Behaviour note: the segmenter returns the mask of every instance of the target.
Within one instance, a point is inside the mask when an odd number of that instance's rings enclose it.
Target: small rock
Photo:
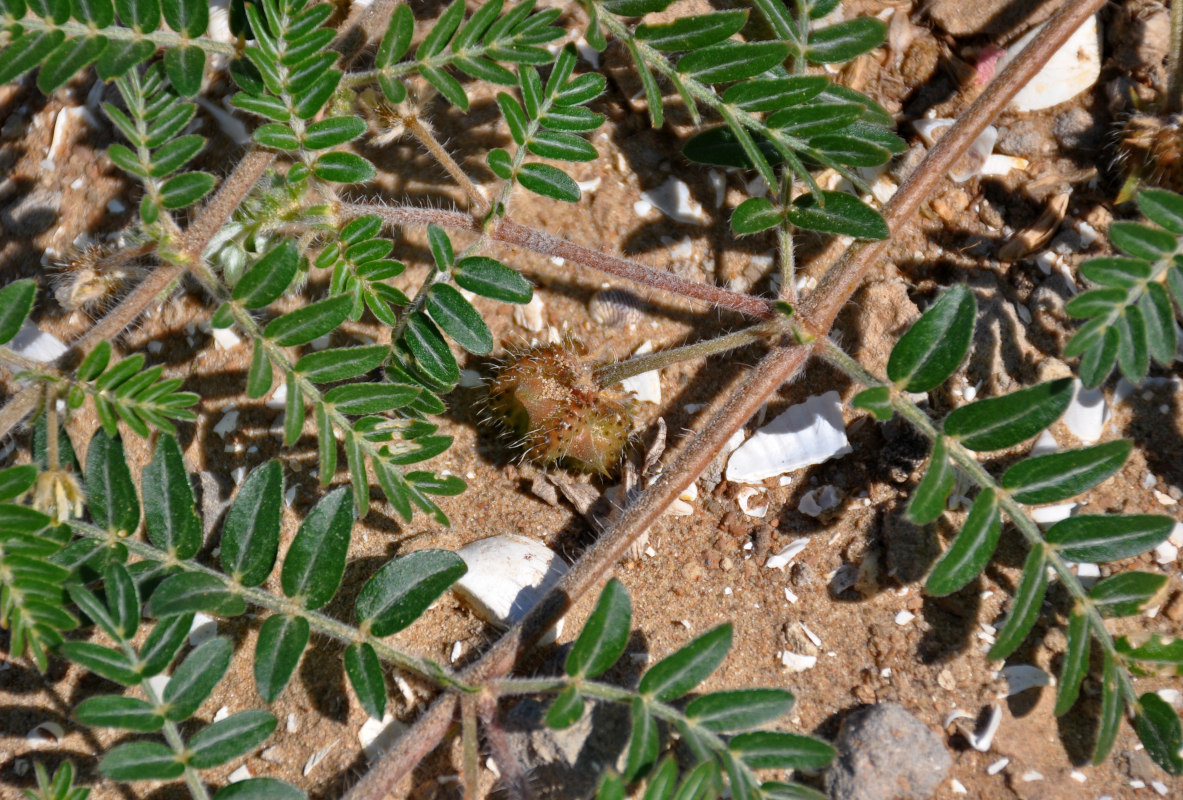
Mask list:
[[[844,719],[836,744],[837,758],[825,775],[825,784],[829,795],[836,800],[923,800],[934,793],[951,767],[952,760],[939,736],[898,704],[884,703],[853,712]]]
[[[1032,0],[1028,2],[1016,3],[1005,0],[979,0],[973,3],[962,0],[931,0],[923,5],[926,16],[946,32],[955,36],[986,34],[996,38],[1012,31],[1020,25],[1028,27],[1045,21],[1064,0]]]
[[[1065,149],[1072,150],[1092,151],[1098,147],[1103,133],[1103,128],[1098,125],[1093,115],[1079,106],[1075,106],[1056,117],[1053,129],[1053,133],[1056,139]]]
[[[1046,137],[1043,131],[1033,122],[1029,120],[1021,120],[1014,123],[1008,128],[1000,129],[998,139],[995,145],[995,150],[1006,155],[1026,157],[1030,158],[1050,150],[1050,142]]]

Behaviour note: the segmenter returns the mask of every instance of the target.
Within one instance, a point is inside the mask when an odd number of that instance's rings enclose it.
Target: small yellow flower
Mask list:
[[[73,472],[59,469],[42,472],[38,477],[34,487],[32,500],[34,507],[51,516],[55,525],[84,514],[84,493]]]

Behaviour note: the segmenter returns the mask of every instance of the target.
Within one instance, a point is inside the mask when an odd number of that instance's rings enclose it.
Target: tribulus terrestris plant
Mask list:
[[[988,566],[1005,530],[1027,546],[1026,563],[988,657],[1004,660],[1028,637],[1056,580],[1069,604],[1057,609],[1068,640],[1056,690],[1056,714],[1072,709],[1087,679],[1098,686],[1094,762],[1106,759],[1125,716],[1158,766],[1183,773],[1180,717],[1157,693],[1136,689],[1138,675],[1176,673],[1183,665],[1183,641],[1109,625],[1159,601],[1166,575],[1120,569],[1088,589],[1071,563],[1129,560],[1166,540],[1174,520],[1162,515],[1079,514],[1041,530],[1029,506],[1063,501],[1093,489],[1121,468],[1132,448],[1124,439],[1023,459],[1018,451],[1066,410],[1074,388],[1069,377],[966,403],[938,420],[916,397],[940,390],[967,357],[978,312],[973,292],[951,285],[893,347],[885,375],[875,375],[828,338],[829,327],[887,238],[899,231],[938,178],[1032,72],[1100,3],[1068,4],[962,118],[880,213],[859,197],[870,189],[861,169],[881,166],[905,149],[891,117],[869,97],[835,82],[825,67],[851,61],[882,43],[886,26],[872,17],[829,22],[839,0],[756,0],[750,8],[661,18],[670,0],[586,0],[573,15],[527,2],[450,3],[435,19],[419,19],[405,2],[341,7],[295,0],[229,4],[227,36],[213,33],[207,0],[3,0],[0,83],[32,73],[46,95],[91,72],[115,87],[102,109],[123,140],[107,149],[111,161],[142,184],[137,218],[118,247],[76,254],[54,283],[19,279],[0,289],[0,343],[11,344],[51,292],[65,310],[88,309],[97,321],[62,357],[43,363],[5,346],[0,357],[16,378],[0,420],[5,435],[35,418],[17,464],[0,471],[0,612],[11,654],[44,670],[59,656],[127,689],[89,696],[71,710],[77,723],[136,733],[102,754],[97,770],[114,781],[181,780],[194,798],[304,797],[302,789],[265,776],[212,788],[202,773],[262,747],[277,725],[267,706],[284,693],[314,633],[340,643],[347,680],[365,712],[380,720],[388,706],[387,672],[406,673],[437,687],[435,702],[351,790],[350,797],[380,798],[443,739],[460,711],[465,793],[479,793],[480,730],[508,789],[529,797],[530,772],[504,744],[499,700],[525,694],[551,696],[546,723],[560,729],[581,720],[589,700],[626,705],[632,722],[624,760],[601,776],[598,796],[693,797],[813,797],[817,791],[783,779],[824,769],[834,750],[823,740],[774,728],[794,701],[785,689],[734,688],[684,700],[724,662],[733,630],[723,623],[646,668],[634,687],[605,680],[628,643],[633,609],[622,584],[604,574],[775,389],[814,355],[865,387],[851,402],[883,421],[897,414],[933,443],[928,466],[906,507],[909,520],[923,525],[943,516],[957,481],[974,486],[969,513],[925,584],[930,595],[953,594]],[[462,478],[420,466],[454,444],[438,430],[465,357],[493,354],[492,303],[528,304],[534,292],[505,246],[564,260],[570,269],[648,288],[651,297],[693,302],[748,320],[738,331],[627,360],[594,359],[572,340],[520,349],[489,379],[487,407],[517,439],[524,459],[610,475],[628,451],[633,404],[619,382],[652,369],[745,346],[762,346],[766,359],[552,591],[479,659],[461,672],[393,645],[387,638],[411,625],[467,571],[463,558],[446,548],[402,553],[368,574],[347,615],[325,609],[340,593],[356,522],[384,503],[407,522],[420,513],[448,524],[437,499],[465,491]],[[605,77],[581,63],[574,38],[601,52],[611,38],[629,53],[654,128],[675,112],[693,128],[681,155],[696,163],[743,170],[765,190],[735,207],[730,226],[740,236],[771,232],[778,249],[775,298],[732,291],[653,269],[514,222],[514,199],[524,190],[562,204],[580,201],[581,187],[561,165],[596,160]],[[291,540],[281,547],[286,461],[270,459],[245,476],[212,542],[206,541],[182,444],[202,399],[147,352],[122,352],[118,334],[181,283],[207,299],[213,329],[232,329],[254,348],[242,391],[247,399],[283,396],[282,445],[294,453],[311,433],[322,489]],[[1101,385],[1117,365],[1131,382],[1177,358],[1176,318],[1183,303],[1183,196],[1149,188],[1136,203],[1151,224],[1116,222],[1108,234],[1127,257],[1096,259],[1080,271],[1093,287],[1068,305],[1085,322],[1066,349],[1086,386]],[[467,199],[463,210],[363,198],[380,171],[353,143],[410,137],[435,159]],[[434,132],[432,113],[470,111],[470,96],[491,85],[508,140],[480,155],[497,182],[489,194]],[[201,94],[222,95],[251,122],[251,145],[224,178],[193,167],[208,142],[190,129]],[[568,648],[560,676],[508,676],[566,608],[602,585],[597,604]],[[202,726],[191,721],[237,658],[250,663],[259,706]],[[808,294],[795,266],[795,241],[805,233],[859,239]],[[258,621],[254,652],[218,635],[190,649],[185,640],[197,613]],[[38,764],[36,798],[85,797],[68,764],[52,776]],[[400,232],[423,229],[430,262],[409,281]],[[368,344],[311,346],[362,321],[383,332]],[[79,419],[93,410],[99,425],[77,463]],[[137,479],[124,446],[151,454]],[[1004,450],[1016,454],[1003,470],[981,455]]]

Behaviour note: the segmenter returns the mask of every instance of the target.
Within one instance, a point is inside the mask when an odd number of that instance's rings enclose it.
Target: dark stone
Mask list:
[[[836,800],[921,800],[932,796],[951,768],[952,760],[939,736],[897,703],[881,703],[853,712],[844,720],[836,742],[837,758],[825,775],[825,784],[829,795]]]

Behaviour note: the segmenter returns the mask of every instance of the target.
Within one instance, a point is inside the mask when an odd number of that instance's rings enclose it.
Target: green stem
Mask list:
[[[262,589],[243,586],[219,571],[194,562],[175,559],[168,553],[148,543],[130,538],[121,538],[117,540],[132,553],[144,559],[177,567],[187,572],[199,573],[215,578],[232,592],[241,596],[248,602],[276,613],[304,618],[312,629],[327,637],[347,645],[362,642],[370,644],[382,660],[443,686],[470,692],[473,688],[463,684],[446,667],[396,649],[374,636],[361,633],[357,628],[338,621],[319,612],[306,609],[291,600],[278,597]],[[109,533],[88,523],[73,520],[68,523],[74,532],[87,538],[110,542],[111,537]]]
[[[960,470],[981,488],[990,488],[995,491],[1001,507],[1031,548],[1042,548],[1045,563],[1054,570],[1064,587],[1087,616],[1092,635],[1106,654],[1124,667],[1126,660],[1118,650],[1099,610],[1087,591],[1054,546],[1047,542],[1037,524],[1028,514],[1026,508],[994,479],[978,460],[976,455],[954,438],[946,436],[948,454]],[[822,337],[819,354],[828,362],[866,386],[888,386],[891,390],[892,408],[933,442],[943,435],[926,413],[895,387],[866,370],[827,337]],[[1138,699],[1128,671],[1122,669],[1118,671],[1119,687],[1126,702],[1133,707]]]
[[[593,375],[594,379],[602,387],[610,386],[630,377],[685,361],[705,357],[737,348],[759,341],[764,341],[779,329],[779,320],[774,320],[722,336],[691,344],[636,356],[623,361],[609,363],[596,369]]]
[[[128,28],[113,25],[101,29],[101,35],[111,41],[149,41],[158,48],[173,49],[185,46],[194,46],[208,53],[233,57],[237,54],[234,44],[202,38],[191,38],[175,33],[161,30],[150,33],[141,33]],[[68,37],[86,38],[96,35],[96,31],[88,25],[73,21],[57,24],[47,22],[37,17],[28,15],[16,21],[5,14],[1,20],[6,28],[10,20],[26,31],[48,32],[61,31]]]

